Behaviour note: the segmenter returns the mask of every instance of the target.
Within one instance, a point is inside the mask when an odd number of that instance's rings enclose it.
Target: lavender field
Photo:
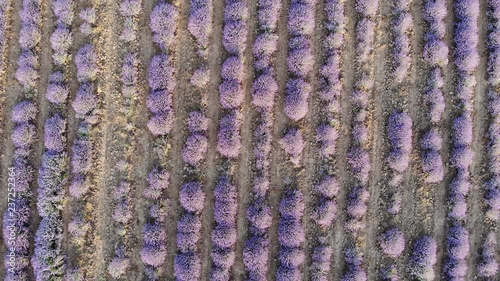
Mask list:
[[[396,280],[421,281],[500,280],[500,97],[500,0],[8,0],[0,0],[0,211],[2,215],[0,279],[13,281],[162,280],[337,281]]]

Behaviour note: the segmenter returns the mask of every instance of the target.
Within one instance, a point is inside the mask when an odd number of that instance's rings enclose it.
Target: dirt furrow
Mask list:
[[[138,276],[144,278],[144,264],[140,261],[140,257],[139,253],[142,248],[143,241],[142,238],[142,230],[148,211],[148,206],[142,194],[147,185],[146,177],[148,173],[153,166],[152,159],[152,138],[146,126],[149,114],[148,108],[145,106],[147,97],[149,93],[148,78],[148,67],[151,59],[155,51],[149,26],[149,17],[154,5],[154,1],[143,1],[143,11],[139,17],[138,24],[138,42],[139,58],[141,62],[141,66],[139,70],[139,82],[138,87],[140,90],[138,97],[138,110],[137,114],[138,138],[140,145],[138,149],[140,156],[134,169],[137,179],[136,184],[138,185],[137,196],[138,199],[135,206],[138,217],[138,226],[134,232],[138,240],[137,249],[134,255],[138,262]]]
[[[337,141],[337,173],[340,189],[337,195],[337,210],[345,210],[350,186],[352,185],[352,178],[348,169],[347,154],[350,147],[352,114],[351,111],[351,103],[350,96],[354,89],[354,85],[356,81],[356,68],[353,62],[356,57],[355,47],[356,41],[355,33],[356,23],[355,1],[345,1],[346,30],[344,41],[345,43],[342,50],[342,60],[343,62],[341,66],[343,87],[343,93],[340,100],[340,104],[341,108],[339,137]],[[345,263],[343,252],[347,243],[348,237],[344,227],[347,218],[346,213],[342,211],[337,216],[332,239],[334,247],[331,271],[331,280],[341,280],[344,272]]]
[[[245,92],[244,102],[241,107],[241,111],[244,115],[241,127],[241,133],[242,145],[239,160],[238,175],[236,180],[238,191],[238,199],[237,228],[238,238],[235,247],[235,262],[233,268],[233,276],[234,280],[245,280],[246,271],[243,262],[243,251],[248,234],[247,231],[247,225],[248,221],[246,215],[247,206],[251,197],[252,187],[252,169],[255,157],[254,157],[252,140],[255,116],[251,104],[252,84],[255,78],[252,69],[253,55],[252,48],[256,34],[257,26],[256,12],[257,8],[257,1],[248,1],[248,23],[247,48],[243,56],[246,78],[243,83],[243,88]]]
[[[388,114],[394,109],[394,105],[401,103],[401,99],[392,87],[393,79],[387,64],[392,58],[390,42],[391,5],[391,1],[379,1],[379,7],[378,14],[375,20],[376,25],[373,52],[373,66],[371,74],[374,82],[373,89],[371,94],[370,109],[371,116],[368,127],[370,129],[371,141],[370,156],[371,154],[371,171],[368,186],[370,197],[367,203],[368,211],[364,218],[366,227],[362,232],[364,237],[364,244],[362,248],[364,253],[367,277],[370,281],[378,278],[379,270],[382,263],[380,249],[376,243],[378,234],[385,225],[380,226],[379,223],[386,222],[381,219],[381,213],[387,215],[387,210],[384,193],[380,192],[387,188],[387,176],[386,159],[388,147],[386,143],[385,126]]]
[[[277,232],[278,226],[279,212],[278,207],[282,192],[283,179],[286,174],[286,167],[288,164],[283,161],[285,157],[283,152],[278,142],[282,136],[286,127],[287,117],[282,110],[283,106],[285,84],[288,76],[286,63],[288,44],[288,34],[287,27],[289,2],[286,0],[282,0],[281,13],[280,18],[277,25],[276,34],[278,34],[278,39],[275,63],[276,79],[278,86],[278,90],[275,102],[275,119],[272,130],[273,132],[273,138],[271,154],[270,156],[271,162],[269,201],[269,205],[271,209],[272,223],[269,229],[269,245],[273,245],[269,249],[268,280],[275,280],[278,263],[278,258],[279,246]]]
[[[474,103],[473,128],[473,139],[472,148],[474,152],[474,160],[471,169],[471,189],[467,198],[468,216],[466,223],[466,227],[469,232],[469,240],[470,254],[467,261],[468,266],[467,279],[472,281],[477,275],[477,265],[480,260],[481,247],[486,236],[486,229],[487,225],[484,220],[485,213],[484,194],[484,183],[486,182],[487,168],[485,164],[488,160],[487,153],[487,135],[489,114],[487,110],[483,110],[488,107],[486,67],[488,57],[486,44],[487,36],[487,21],[478,21],[479,33],[479,42],[477,49],[479,55],[481,59],[476,72],[477,85],[475,91]],[[480,14],[479,18],[487,18],[487,1],[483,0],[479,0],[480,6]]]
[[[207,64],[210,71],[210,81],[207,87],[207,94],[208,98],[207,105],[207,116],[211,122],[208,132],[208,148],[206,160],[206,169],[205,173],[206,177],[204,182],[205,190],[205,205],[203,210],[202,219],[203,237],[200,241],[199,245],[202,262],[202,270],[201,272],[202,280],[209,280],[212,265],[210,255],[212,246],[211,237],[211,233],[213,226],[213,220],[214,198],[213,192],[218,175],[217,162],[217,138],[218,124],[221,110],[219,102],[218,88],[220,81],[220,69],[222,61],[222,54],[223,50],[222,43],[223,13],[225,4],[225,0],[213,0],[213,23],[210,53],[208,57]]]
[[[412,241],[416,238],[425,233],[430,233],[432,228],[432,202],[435,189],[430,185],[423,182],[421,165],[420,146],[420,140],[423,134],[430,128],[431,124],[430,120],[420,108],[425,106],[423,96],[426,86],[426,74],[428,70],[422,56],[424,42],[423,42],[427,26],[423,20],[422,12],[424,5],[424,0],[413,0],[412,16],[414,22],[412,40],[412,53],[413,69],[411,73],[411,78],[414,83],[411,88],[408,103],[408,111],[413,121],[413,148],[409,170],[410,176],[407,181],[409,188],[413,192],[408,192],[407,200],[413,197],[414,212],[406,212],[416,218],[410,221],[403,221],[404,229],[407,236],[407,241]]]
[[[448,184],[451,180],[453,175],[450,170],[449,160],[450,154],[450,150],[446,148],[451,146],[451,137],[450,130],[454,115],[453,97],[454,87],[453,50],[454,10],[452,0],[447,3],[447,15],[445,19],[446,29],[444,40],[449,49],[448,58],[449,63],[443,71],[443,75],[445,84],[443,88],[443,92],[445,100],[445,108],[443,115],[441,126],[443,148],[441,151],[443,161],[444,179],[435,187],[437,190],[434,202],[434,237],[438,245],[445,245],[446,240],[447,222],[447,210],[448,206],[447,201],[448,189]],[[434,268],[437,280],[442,276],[445,257],[445,246],[437,247],[437,262]]]
[[[14,74],[17,68],[17,59],[19,52],[19,45],[18,41],[19,37],[20,22],[20,18],[18,13],[22,5],[21,1],[9,1],[10,13],[10,24],[5,33],[7,37],[5,49],[1,56],[4,72],[0,74],[0,100],[1,104],[0,119],[1,128],[0,130],[1,160],[1,180],[2,186],[8,186],[8,168],[11,166],[13,154],[11,136],[13,125],[11,118],[12,107],[16,104],[17,98],[20,88],[15,78]],[[3,187],[0,191],[0,196],[6,200],[0,200],[0,210],[3,215],[7,205],[7,189]],[[6,249],[3,240],[0,246],[0,256],[4,257]],[[3,262],[0,267],[0,277],[5,276],[5,268]],[[3,230],[1,236],[3,239]]]
[[[114,134],[114,123],[117,109],[115,100],[119,97],[118,77],[115,72],[120,69],[117,45],[120,28],[117,18],[117,2],[107,1],[94,3],[99,20],[96,30],[98,37],[93,40],[100,63],[100,74],[97,83],[97,94],[101,103],[100,108],[101,121],[95,129],[94,146],[96,153],[93,163],[99,168],[92,169],[95,173],[92,178],[95,188],[95,196],[89,200],[96,207],[95,216],[97,230],[95,239],[96,255],[99,259],[91,272],[91,276],[107,276],[107,265],[112,258],[117,237],[113,227],[113,222],[111,218],[113,202],[111,195],[114,184],[112,172],[116,167],[115,159]]]

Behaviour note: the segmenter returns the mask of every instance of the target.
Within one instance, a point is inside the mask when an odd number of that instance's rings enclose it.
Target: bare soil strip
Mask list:
[[[371,171],[368,189],[371,198],[367,201],[368,211],[364,218],[366,226],[364,234],[364,244],[362,248],[364,252],[367,277],[370,281],[378,278],[379,271],[382,264],[382,256],[379,248],[376,242],[378,234],[384,229],[388,227],[388,223],[390,219],[387,215],[387,202],[385,202],[384,190],[387,188],[388,176],[386,165],[386,158],[389,147],[386,141],[385,129],[385,125],[388,115],[403,102],[397,91],[394,91],[392,72],[389,67],[392,60],[392,51],[391,42],[392,38],[390,35],[391,25],[392,3],[389,1],[380,1],[379,8],[375,21],[376,25],[373,52],[373,62],[372,74],[374,82],[371,98],[370,112],[371,116],[369,127],[372,141],[371,153]],[[387,220],[382,219],[385,214]]]
[[[346,155],[350,147],[351,131],[351,123],[352,117],[350,96],[354,89],[356,69],[352,61],[356,59],[355,46],[356,39],[355,34],[356,20],[355,1],[346,1],[345,5],[346,29],[344,41],[345,43],[342,52],[342,70],[343,94],[340,101],[341,108],[339,137],[337,141],[337,164],[338,168],[337,173],[340,189],[337,196],[337,210],[345,210],[349,188],[352,184],[352,180],[348,166]],[[331,276],[332,280],[340,280],[344,272],[345,263],[343,252],[347,243],[348,235],[345,231],[344,225],[346,221],[346,212],[340,211],[337,216],[334,228],[333,239],[334,250],[332,260]]]
[[[251,104],[252,84],[254,80],[253,65],[252,67],[253,57],[252,48],[258,26],[256,17],[257,1],[248,1],[248,22],[247,49],[243,55],[243,59],[246,75],[246,79],[243,80],[243,87],[245,95],[241,110],[243,117],[241,128],[241,135],[242,145],[239,160],[238,175],[235,180],[238,190],[238,199],[237,228],[238,238],[235,247],[235,260],[232,272],[234,280],[245,280],[246,271],[243,262],[243,251],[248,234],[247,232],[248,222],[246,215],[247,206],[251,197],[252,189],[252,173],[254,165],[254,161],[253,144],[252,145],[254,123],[255,119]]]
[[[19,52],[19,46],[18,42],[20,25],[20,19],[18,13],[21,8],[21,1],[7,1],[10,8],[10,24],[5,33],[7,37],[4,53],[1,54],[2,64],[5,65],[4,73],[0,73],[0,103],[1,107],[0,116],[0,143],[2,152],[0,156],[1,165],[0,176],[0,181],[4,187],[7,187],[8,177],[8,169],[12,162],[13,151],[12,148],[11,135],[13,127],[13,123],[11,119],[12,108],[16,104],[17,94],[19,90],[19,85],[14,76],[17,66],[17,59]],[[0,200],[0,210],[3,217],[7,204],[7,200]],[[1,188],[0,193],[0,198],[7,198],[7,188]],[[4,243],[0,243],[0,254],[3,258],[6,249]],[[0,276],[4,276],[5,272],[5,268],[2,262],[0,269]],[[3,242],[3,230],[0,235]]]
[[[314,92],[309,99],[309,108],[308,113],[304,120],[304,134],[305,146],[303,154],[304,175],[301,184],[305,207],[304,214],[302,221],[303,228],[308,237],[303,246],[305,256],[305,260],[303,264],[302,276],[303,280],[308,280],[311,275],[309,268],[310,268],[312,251],[318,242],[318,238],[325,235],[315,222],[311,220],[311,214],[316,203],[311,191],[315,180],[318,176],[318,172],[321,161],[316,145],[315,136],[316,127],[324,121],[325,117],[321,116],[322,112],[322,105],[317,93],[321,90],[319,80],[319,69],[324,65],[323,46],[323,38],[325,35],[325,30],[322,23],[325,22],[324,1],[319,1],[315,7],[315,32],[313,33],[311,46],[314,57],[314,65],[310,75],[310,83]]]
[[[118,35],[121,29],[117,20],[117,3],[110,0],[104,2],[94,3],[99,20],[95,31],[100,35],[93,41],[100,63],[100,78],[97,82],[97,95],[102,104],[99,109],[101,121],[95,129],[94,147],[97,154],[93,162],[97,166],[91,172],[99,172],[91,178],[95,184],[95,196],[90,198],[91,204],[96,207],[95,216],[97,232],[94,241],[96,249],[97,263],[93,269],[89,269],[90,276],[107,276],[107,265],[111,260],[114,254],[114,249],[117,237],[115,233],[111,217],[113,204],[111,193],[116,183],[113,178],[113,171],[116,167],[114,151],[115,152],[114,122],[117,114],[117,105],[115,101],[119,96],[119,78],[116,74],[117,70],[121,69],[119,54],[117,47],[118,41]]]
[[[140,261],[140,257],[139,253],[142,248],[142,226],[144,225],[146,216],[148,212],[148,207],[142,194],[143,190],[147,187],[146,176],[152,167],[152,138],[146,126],[149,118],[149,112],[146,106],[146,99],[149,94],[148,77],[148,67],[151,59],[155,51],[152,40],[152,36],[149,27],[149,17],[155,1],[143,1],[143,11],[139,17],[138,24],[138,40],[139,58],[141,62],[141,66],[139,70],[139,81],[138,88],[141,89],[138,98],[137,126],[139,135],[138,140],[140,143],[138,150],[137,160],[135,170],[138,188],[137,193],[136,211],[138,216],[138,225],[134,233],[138,239],[137,251],[134,255],[138,261],[138,265],[139,277],[144,278],[144,264]]]
[[[203,236],[199,244],[200,252],[200,256],[202,260],[202,270],[201,272],[202,280],[209,280],[212,265],[210,255],[212,245],[211,238],[211,232],[213,228],[213,213],[214,199],[213,190],[215,186],[219,172],[216,164],[218,160],[217,154],[217,138],[218,124],[221,110],[219,102],[218,88],[220,81],[220,69],[222,62],[222,53],[224,50],[222,44],[223,14],[225,4],[225,0],[213,0],[213,27],[210,52],[208,58],[208,67],[210,71],[210,81],[207,87],[207,94],[208,98],[207,107],[208,111],[207,116],[211,122],[208,132],[208,148],[206,160],[206,176],[204,184],[205,190],[205,204],[202,219]]]
[[[275,120],[272,130],[274,131],[273,135],[272,148],[270,157],[271,161],[270,185],[269,198],[269,205],[271,209],[272,223],[269,229],[269,246],[270,244],[268,267],[268,280],[275,280],[278,266],[278,261],[279,245],[277,233],[278,226],[279,212],[278,207],[282,192],[283,179],[286,174],[286,167],[288,164],[283,161],[285,156],[278,142],[283,135],[287,121],[287,117],[282,110],[285,85],[288,76],[286,63],[288,44],[288,32],[287,28],[289,1],[282,0],[281,14],[277,26],[276,33],[279,37],[277,47],[275,63],[276,79],[278,86],[278,90],[275,103]]]
[[[436,240],[438,246],[437,251],[437,262],[434,268],[437,280],[442,277],[445,253],[445,248],[447,225],[447,207],[448,185],[453,176],[450,172],[449,160],[450,154],[449,146],[450,148],[451,140],[450,130],[454,115],[453,99],[454,87],[453,48],[454,14],[453,1],[447,2],[447,17],[445,18],[446,30],[444,40],[450,51],[448,58],[449,62],[447,66],[443,71],[443,75],[445,83],[443,88],[443,92],[446,104],[441,125],[440,132],[442,132],[442,138],[443,148],[441,151],[443,161],[444,179],[440,183],[435,186],[437,190],[434,202],[434,234],[433,236]]]
[[[477,50],[481,60],[476,72],[477,85],[475,90],[473,123],[474,137],[472,147],[474,154],[474,161],[471,167],[471,181],[472,185],[467,199],[468,215],[466,226],[469,232],[469,241],[470,253],[467,261],[468,267],[467,280],[473,280],[477,275],[477,265],[479,261],[481,249],[487,230],[487,225],[484,220],[486,207],[484,203],[484,184],[486,181],[488,157],[487,156],[487,135],[489,114],[486,109],[488,105],[486,67],[488,55],[486,43],[487,37],[487,20],[478,21],[479,33],[479,42]],[[479,0],[480,4],[480,14],[479,18],[487,19],[487,1],[483,0]]]

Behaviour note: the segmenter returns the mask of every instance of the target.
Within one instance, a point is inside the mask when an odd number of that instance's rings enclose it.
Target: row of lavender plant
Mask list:
[[[316,135],[317,147],[321,158],[320,163],[319,181],[314,186],[313,190],[316,202],[313,207],[313,220],[321,229],[311,256],[311,264],[310,275],[313,280],[328,280],[333,249],[328,236],[329,229],[336,217],[337,213],[336,197],[340,187],[335,175],[336,162],[334,158],[336,151],[340,110],[340,101],[343,90],[343,84],[341,78],[341,49],[344,42],[344,36],[346,29],[346,18],[344,12],[345,0],[327,0],[324,9],[326,13],[326,26],[327,33],[323,47],[326,59],[320,70],[320,85],[321,89],[319,93],[321,99],[324,119],[316,129]]]
[[[396,82],[400,83],[407,79],[411,63],[411,54],[410,37],[413,26],[413,20],[410,9],[411,4],[411,0],[399,0],[394,2],[393,11],[392,29],[393,35],[393,48],[392,52],[393,58],[393,74]]]
[[[426,175],[425,180],[426,183],[437,183],[442,181],[444,175],[443,166],[440,150],[442,146],[442,140],[438,129],[441,123],[445,105],[443,93],[444,80],[443,79],[443,72],[448,63],[448,46],[444,43],[445,27],[444,18],[447,13],[446,1],[441,0],[431,0],[426,2],[423,11],[423,15],[428,25],[428,30],[424,38],[425,42],[423,56],[425,62],[429,65],[430,69],[427,80],[427,88],[424,94],[424,100],[427,105],[431,123],[431,127],[423,137],[420,144],[422,152],[422,166],[423,170]]]
[[[50,108],[51,116],[46,120],[44,130],[44,139],[45,151],[42,158],[42,164],[39,171],[38,182],[39,186],[37,206],[41,220],[39,224],[35,241],[35,253],[32,260],[37,280],[42,280],[62,278],[65,273],[66,257],[63,251],[63,222],[62,215],[63,205],[66,197],[65,190],[68,180],[67,175],[69,171],[66,136],[67,117],[64,113],[69,92],[64,76],[65,71],[68,67],[68,62],[71,58],[70,49],[73,42],[73,37],[71,33],[71,27],[74,15],[73,1],[62,0],[53,2],[52,9],[56,18],[56,29],[52,32],[50,40],[53,53],[52,57],[56,68],[50,77],[46,93],[46,98],[51,104]]]
[[[145,223],[142,228],[143,238],[143,244],[141,252],[141,259],[145,265],[145,273],[148,279],[156,279],[163,275],[164,271],[163,266],[167,255],[166,242],[166,196],[165,191],[169,185],[170,174],[166,169],[167,146],[169,134],[172,128],[174,116],[173,103],[173,97],[176,86],[175,76],[175,69],[173,65],[171,50],[175,40],[179,14],[176,7],[164,1],[159,0],[151,11],[149,27],[153,35],[153,41],[159,49],[158,53],[152,57],[149,67],[149,73],[148,80],[150,92],[146,102],[151,115],[148,122],[147,126],[154,138],[154,151],[158,154],[152,157],[156,160],[148,175],[147,180],[149,184],[143,194],[149,210]]]
[[[241,145],[241,121],[242,117],[241,106],[243,102],[245,93],[243,86],[245,74],[243,57],[247,47],[248,9],[246,1],[232,0],[226,0],[226,5],[224,11],[224,25],[222,33],[222,43],[228,55],[222,64],[220,72],[221,80],[219,87],[219,100],[223,113],[219,123],[217,150],[222,157],[223,164],[229,167],[229,171],[234,170],[234,160],[240,155]],[[212,245],[211,254],[213,266],[211,273],[211,280],[229,280],[232,267],[234,263],[235,247],[237,235],[236,224],[237,195],[236,187],[232,184],[232,173],[225,172],[220,175],[216,189],[226,189],[228,193],[226,198],[221,193],[215,192],[215,200],[214,215],[215,227],[212,231]],[[227,217],[223,215],[222,211],[228,211]]]
[[[271,225],[271,210],[267,201],[270,178],[269,168],[270,164],[270,154],[272,139],[272,126],[274,118],[274,106],[275,98],[278,88],[275,76],[274,62],[277,45],[277,37],[276,33],[277,23],[281,10],[281,3],[262,0],[257,4],[257,12],[258,34],[253,44],[252,51],[254,60],[253,64],[255,77],[252,88],[252,104],[258,113],[257,124],[254,130],[253,138],[254,142],[255,167],[253,179],[252,194],[252,200],[247,207],[248,233],[243,254],[243,261],[249,280],[266,280],[266,275],[268,271],[269,247],[268,229]]]
[[[85,247],[88,247],[85,243],[90,231],[93,228],[89,219],[93,214],[90,212],[86,211],[86,204],[90,196],[90,173],[92,148],[91,137],[91,131],[99,121],[98,115],[98,97],[95,89],[97,77],[99,70],[97,62],[97,55],[91,38],[87,37],[86,42],[77,52],[74,60],[77,70],[78,89],[72,105],[77,121],[77,132],[71,148],[71,182],[69,186],[69,193],[75,207],[72,211],[71,221],[68,225],[68,232],[73,245],[77,250],[81,250]],[[91,34],[92,30],[92,25],[96,20],[96,16],[94,8],[90,7],[85,7],[80,11],[79,18],[83,20],[80,26],[81,33],[87,36]],[[65,5],[59,6],[59,13],[68,20],[73,17],[73,3],[70,1],[60,2]],[[68,271],[69,276],[77,276],[82,279],[84,275],[83,269],[76,264],[75,267]],[[54,96],[60,97],[62,90],[60,81],[54,80],[51,84],[58,90]]]
[[[423,56],[424,60],[430,68],[429,70],[426,89],[424,95],[424,99],[430,118],[431,125],[427,132],[422,136],[420,143],[422,165],[422,169],[425,174],[424,182],[430,184],[440,183],[444,177],[443,163],[441,155],[442,143],[442,139],[439,129],[442,122],[442,117],[445,105],[443,90],[444,83],[443,72],[448,63],[448,47],[444,41],[445,29],[444,19],[447,14],[447,9],[446,2],[442,0],[432,0],[426,1],[423,10],[423,18],[427,22],[428,26],[427,32],[424,38],[425,42]],[[434,270],[434,266],[436,262],[436,242],[431,236],[423,235],[415,241],[407,268],[410,276],[418,280],[434,280],[435,276]]]
[[[354,178],[353,186],[348,196],[347,205],[347,221],[345,225],[346,230],[353,234],[355,244],[364,225],[363,220],[367,210],[366,203],[369,197],[369,193],[367,188],[371,165],[370,155],[368,150],[369,142],[369,131],[367,126],[367,122],[369,117],[368,105],[372,94],[373,86],[373,69],[364,65],[369,65],[374,46],[375,18],[378,8],[378,0],[357,0],[355,6],[357,12],[360,17],[356,25],[356,53],[359,72],[358,80],[355,84],[354,92],[350,95],[354,114],[352,130],[352,146],[347,155],[347,159]],[[366,273],[362,267],[363,253],[356,244],[344,250],[345,261],[347,265],[347,270],[344,276],[344,280],[349,280],[353,278],[359,278],[359,280],[366,280]]]
[[[119,243],[115,245],[114,255],[113,259],[109,262],[107,269],[108,273],[115,279],[123,278],[127,272],[131,265],[130,254],[128,247],[131,240],[129,226],[133,216],[133,206],[129,196],[131,196],[130,175],[128,169],[130,162],[130,153],[126,149],[122,155],[124,159],[119,162],[117,171],[122,173],[117,176],[122,180],[115,188],[113,195],[113,212],[112,217],[115,224],[115,228],[116,232],[120,237]],[[123,22],[122,29],[119,39],[125,43],[125,47],[127,51],[123,56],[122,60],[121,80],[122,86],[121,91],[124,103],[122,112],[134,112],[135,106],[134,100],[135,100],[139,91],[138,82],[138,73],[139,59],[137,54],[130,50],[132,42],[137,39],[138,17],[142,11],[141,0],[125,0],[120,3],[119,12],[122,17]],[[132,135],[133,126],[128,126],[124,128],[117,128],[117,130],[126,130],[124,142],[133,144]]]
[[[188,30],[194,38],[197,45],[196,52],[197,54],[203,62],[194,72],[190,80],[191,85],[201,88],[206,87],[209,81],[210,73],[207,64],[209,49],[209,42],[212,31],[213,21],[212,22],[213,13],[212,0],[191,0],[190,13],[188,24]]]
[[[499,107],[500,97],[499,93],[500,75],[500,42],[499,38],[500,32],[498,25],[500,21],[500,2],[496,0],[490,0],[488,3],[489,34],[487,44],[489,53],[487,70],[489,87],[488,92],[488,107],[490,116],[490,123],[488,133],[489,144],[487,149],[489,165],[489,169],[491,178],[485,183],[485,201],[487,205],[487,209],[485,218],[493,229],[487,233],[483,244],[479,263],[477,269],[478,275],[484,278],[493,278],[497,275],[499,267],[498,260],[498,255],[495,251],[497,240],[494,229],[498,227],[498,221],[500,217],[500,168],[499,164],[500,156],[500,140],[499,136],[500,132],[500,122]]]
[[[288,48],[287,61],[288,79],[286,84],[283,110],[289,121],[289,126],[286,130],[285,134],[279,142],[293,168],[302,169],[302,155],[305,145],[302,129],[299,127],[300,121],[304,119],[308,111],[308,100],[312,90],[312,85],[308,82],[313,68],[314,58],[312,51],[312,39],[315,27],[315,7],[316,1],[302,1],[292,0],[288,10]],[[304,231],[302,226],[303,204],[303,197],[296,179],[289,182],[285,179],[286,191],[283,195],[280,206],[280,214],[278,230],[278,239],[280,244],[279,255],[279,265],[276,279],[281,280],[301,280],[301,267],[304,261],[303,241]],[[294,200],[301,203],[296,207]],[[289,238],[298,238],[296,240]]]
[[[389,216],[388,218],[389,226],[384,232],[379,235],[378,240],[379,245],[384,255],[390,259],[389,265],[384,265],[381,269],[380,275],[387,280],[399,280],[399,275],[395,262],[402,254],[405,248],[405,239],[404,234],[397,226],[397,216],[400,211],[401,197],[399,189],[403,178],[404,172],[408,169],[412,143],[412,121],[410,116],[404,112],[395,111],[389,117],[387,123],[387,137],[391,145],[391,149],[386,159],[390,172],[388,185],[390,202],[388,210]],[[403,83],[409,78],[409,71],[411,64],[411,54],[410,35],[413,25],[413,19],[410,13],[410,7],[411,1],[405,0],[401,0],[394,3],[392,24],[393,40],[393,47],[392,51],[393,63],[393,76],[396,82],[397,92],[401,95],[405,88]]]
[[[186,165],[184,170],[187,181],[180,189],[179,199],[184,211],[177,225],[177,253],[175,259],[174,269],[177,280],[198,280],[201,276],[201,259],[199,255],[198,244],[202,235],[201,213],[204,207],[205,197],[202,184],[203,176],[202,170],[206,157],[208,146],[207,132],[210,121],[205,116],[207,99],[206,88],[209,82],[210,74],[207,64],[210,37],[212,30],[213,9],[211,0],[192,0],[191,3],[188,24],[188,30],[194,38],[196,45],[196,52],[200,62],[190,79],[190,84],[202,91],[199,105],[200,109],[189,112],[187,121],[189,134],[182,149],[182,157]]]
[[[30,226],[31,214],[31,203],[33,194],[30,186],[33,180],[33,168],[29,161],[29,156],[32,152],[35,139],[36,130],[33,122],[36,117],[37,111],[36,105],[30,101],[26,100],[18,103],[13,109],[12,118],[15,126],[11,136],[11,139],[14,146],[14,152],[12,165],[9,169],[9,192],[15,196],[9,195],[8,207],[4,213],[3,222],[3,233],[4,243],[7,249],[4,260],[5,272],[5,280],[18,280],[28,279],[28,273],[30,264],[29,253],[29,249],[32,239]]]
[[[238,205],[237,192],[236,186],[231,183],[229,177],[221,176],[219,179],[214,191],[214,196],[215,200],[214,205],[214,216],[215,226],[211,234],[212,245],[211,256],[212,262],[214,266],[212,270],[210,278],[215,281],[231,280],[230,274],[235,258],[235,254],[234,247],[238,238],[236,226],[236,217]]]
[[[412,122],[411,118],[407,113],[396,111],[389,116],[387,124],[387,133],[389,141],[391,145],[391,150],[387,158],[388,165],[391,170],[391,178],[388,185],[392,188],[393,196],[392,201],[388,210],[390,215],[395,216],[400,212],[400,201],[398,193],[398,188],[401,184],[403,173],[408,169],[410,154],[412,146]],[[379,236],[379,245],[383,253],[388,257],[393,259],[388,267],[382,269],[382,275],[386,275],[385,278],[392,280],[398,280],[396,265],[394,265],[394,261],[401,256],[405,248],[405,238],[403,232],[394,226],[392,226]],[[391,216],[390,224],[394,225],[396,220]]]
[[[177,280],[198,280],[201,276],[201,261],[198,251],[198,244],[201,237],[201,213],[204,207],[205,197],[200,179],[202,174],[201,170],[201,166],[206,157],[208,142],[206,135],[209,123],[207,118],[200,111],[194,111],[189,113],[188,120],[188,128],[189,134],[182,150],[182,158],[187,165],[186,170],[189,171],[188,177],[196,180],[185,183],[181,188],[179,195],[180,203],[184,210],[184,213],[179,220],[177,227],[177,248],[178,252],[175,259],[175,265],[174,269]]]
[[[479,1],[460,0],[454,3],[456,21],[454,35],[455,48],[454,57],[454,62],[458,76],[455,92],[458,103],[459,112],[453,122],[452,131],[452,138],[451,165],[455,170],[455,174],[450,186],[449,197],[451,208],[448,213],[450,220],[450,226],[448,232],[446,252],[447,258],[444,268],[445,274],[450,278],[464,278],[467,272],[467,258],[469,250],[468,232],[464,225],[467,214],[467,206],[466,199],[470,183],[470,169],[473,159],[473,153],[471,147],[473,135],[472,124],[472,104],[476,83],[475,72],[479,62],[479,55],[477,51],[478,37],[478,25]]]
[[[41,37],[40,23],[41,19],[41,2],[34,0],[23,0],[21,9],[19,13],[21,24],[19,39],[19,43],[21,50],[17,60],[17,68],[15,76],[22,87],[20,95],[20,101],[14,106],[11,118],[14,126],[11,138],[14,148],[12,165],[9,169],[9,178],[14,179],[13,186],[9,185],[12,195],[9,199],[8,206],[4,214],[4,226],[3,233],[4,243],[7,249],[4,261],[6,280],[28,279],[28,273],[30,261],[29,254],[29,246],[32,240],[30,225],[32,197],[31,185],[33,180],[33,169],[30,163],[30,156],[33,152],[33,145],[36,139],[36,129],[34,122],[37,115],[37,106],[33,100],[38,92],[36,88],[39,78],[39,58],[38,47]]]

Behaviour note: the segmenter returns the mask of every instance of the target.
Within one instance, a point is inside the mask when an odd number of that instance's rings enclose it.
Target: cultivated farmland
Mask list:
[[[0,0],[0,211],[2,215],[0,253],[4,258],[0,279],[16,281],[143,280],[359,281],[368,280],[500,280],[500,87],[500,0]]]

